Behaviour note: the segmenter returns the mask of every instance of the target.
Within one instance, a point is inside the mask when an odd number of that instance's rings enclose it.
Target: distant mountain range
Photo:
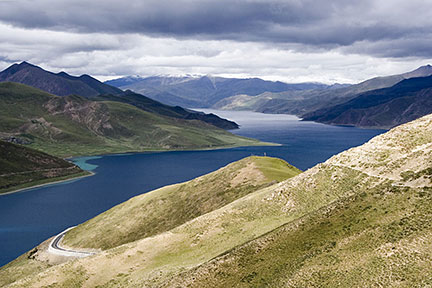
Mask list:
[[[304,83],[290,84],[277,81],[276,82],[263,80],[258,78],[241,79],[206,76],[198,77],[184,76],[186,77],[156,76],[144,78],[134,76],[131,76],[104,82],[124,90],[128,89],[145,95],[151,98],[164,103],[172,105],[178,105],[188,107],[210,107],[221,100],[234,95],[242,94],[246,94],[254,96],[266,92],[273,92],[292,91],[316,89],[326,89],[330,86],[319,83]]]
[[[374,90],[360,94],[354,98],[344,103],[331,107],[318,110],[304,115],[304,120],[315,121],[323,123],[341,125],[351,125],[365,127],[391,128],[402,123],[405,123],[425,115],[432,113],[432,76],[426,77],[413,78],[404,80],[391,87]]]
[[[309,83],[288,84],[281,82],[266,81],[258,78],[242,79],[205,76],[196,77],[192,76],[156,76],[143,78],[138,76],[130,76],[108,81],[103,83],[87,75],[76,77],[63,72],[53,73],[26,62],[15,64],[0,73],[0,81],[10,81],[26,84],[60,96],[79,95],[95,101],[112,101],[126,103],[145,111],[172,118],[202,121],[224,129],[233,129],[238,128],[237,124],[214,115],[210,115],[180,107],[207,107],[226,110],[248,110],[266,113],[278,113],[293,114],[305,119],[329,124],[350,125],[362,127],[389,128],[409,121],[432,112],[429,97],[431,91],[417,80],[398,85],[406,80],[432,76],[432,66],[427,65],[406,73],[382,77],[376,77],[354,85]],[[408,92],[404,87],[413,84],[412,90]]]
[[[396,106],[397,102],[392,102],[390,106],[385,106],[375,107],[376,110],[367,112],[357,113],[354,117],[354,112],[346,113],[336,121],[331,120],[335,110],[331,110],[333,114],[325,115],[333,107],[342,113],[342,107],[351,108],[350,101],[362,94],[369,91],[363,98],[380,93],[379,89],[388,88],[404,80],[419,77],[427,77],[432,75],[432,68],[429,64],[407,73],[383,77],[376,77],[357,84],[346,87],[331,89],[320,89],[297,91],[288,91],[277,93],[267,92],[256,96],[244,95],[238,95],[226,98],[213,105],[213,108],[231,110],[249,110],[266,113],[279,113],[294,114],[307,120],[311,120],[331,124],[346,124],[364,127],[368,127],[389,128],[406,122],[431,112],[432,110],[428,99],[429,95],[424,90],[422,96],[413,97],[411,96],[405,99],[403,105]],[[403,108],[412,104],[425,106],[414,109]],[[383,117],[394,117],[384,121]],[[420,82],[412,81],[413,85]],[[399,99],[403,94],[398,94]],[[379,113],[382,116],[374,116]],[[400,90],[404,94],[404,90]],[[375,119],[368,119],[371,117]],[[397,87],[395,89],[399,91]]]
[[[25,84],[59,96],[78,95],[89,99],[98,100],[108,100],[126,103],[133,105],[143,110],[165,116],[182,119],[203,121],[223,129],[234,129],[239,128],[237,124],[212,114],[210,115],[176,106],[174,107],[166,105],[139,94],[128,91],[125,92],[115,87],[103,83],[88,75],[83,75],[78,77],[72,76],[64,72],[54,73],[45,70],[39,67],[26,62],[18,64],[14,64],[0,73],[0,82],[15,82]]]

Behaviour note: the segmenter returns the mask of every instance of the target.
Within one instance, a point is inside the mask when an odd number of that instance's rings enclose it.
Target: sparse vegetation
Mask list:
[[[28,261],[29,268],[23,263],[11,264],[0,271],[7,274],[21,273],[28,276],[12,283],[10,287],[39,287],[53,285],[62,286],[80,273],[81,284],[91,287],[113,287],[118,286],[141,287],[353,287],[422,287],[432,285],[432,227],[432,185],[428,178],[432,161],[432,114],[376,137],[362,146],[348,150],[290,179],[268,186],[258,186],[232,201],[202,212],[200,216],[188,214],[196,201],[202,205],[213,199],[225,199],[236,184],[259,179],[254,173],[251,178],[238,177],[241,173],[224,176],[221,169],[215,178],[198,178],[185,184],[166,187],[149,194],[147,201],[158,198],[157,203],[166,208],[162,194],[169,195],[170,188],[175,190],[181,206],[189,207],[187,211],[177,210],[196,218],[182,221],[165,229],[155,229],[152,235],[143,234],[130,242],[106,250],[98,255],[73,261],[46,269],[39,267],[35,275],[26,274],[38,258]],[[132,205],[142,206],[144,197],[137,197],[99,216],[111,228],[103,233],[115,238],[122,226],[133,227],[142,214]],[[202,185],[207,188],[220,177],[228,188],[223,196],[216,194],[202,202],[201,193],[188,196],[188,192]],[[279,176],[273,169],[278,162],[262,163],[255,166],[274,167],[261,170],[263,175]],[[159,205],[149,206],[144,215],[160,214]],[[82,235],[89,237],[98,232],[90,232],[92,228],[90,219],[87,231],[81,230]],[[167,215],[179,216],[167,208]],[[71,234],[76,240],[78,235]]]
[[[6,142],[0,140],[0,193],[6,192],[41,184],[68,179],[68,178],[88,175],[89,173],[82,170],[78,167],[68,161],[51,156],[42,152],[19,145]]]
[[[231,202],[259,189],[269,185],[297,175],[301,171],[282,160],[274,158],[253,156],[233,163],[214,172],[184,183],[172,185],[135,197],[124,203],[115,207],[68,232],[64,240],[65,244],[72,247],[93,248],[107,249],[170,230],[188,221],[224,206]]]

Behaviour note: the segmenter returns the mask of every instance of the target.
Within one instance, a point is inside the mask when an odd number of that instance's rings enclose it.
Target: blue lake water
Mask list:
[[[93,176],[60,184],[56,184],[0,196],[0,266],[4,265],[48,238],[71,226],[76,225],[132,197],[159,187],[188,180],[215,170],[229,163],[251,155],[267,155],[281,158],[303,170],[311,167],[348,148],[362,144],[374,136],[384,132],[384,130],[369,130],[350,127],[340,127],[300,121],[296,117],[288,115],[275,115],[247,112],[204,110],[235,121],[240,124],[241,128],[232,132],[240,135],[283,144],[282,146],[246,147],[205,151],[186,151],[116,155],[97,157],[84,157],[74,160],[82,167],[97,173]]]

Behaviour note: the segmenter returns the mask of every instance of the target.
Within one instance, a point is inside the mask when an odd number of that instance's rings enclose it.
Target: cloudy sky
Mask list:
[[[103,80],[126,75],[199,74],[244,77],[256,76],[271,80],[280,80],[288,82],[318,81],[328,83],[354,83],[374,76],[402,73],[432,62],[432,1],[424,0],[210,0],[133,0],[125,1],[103,0],[0,0],[0,69],[24,60],[55,72],[64,71],[74,75],[86,73]]]

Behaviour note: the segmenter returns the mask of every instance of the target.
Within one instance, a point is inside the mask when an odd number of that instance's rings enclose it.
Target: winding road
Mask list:
[[[60,246],[60,242],[67,232],[77,226],[73,226],[68,228],[54,237],[54,238],[51,242],[48,248],[48,252],[52,254],[63,256],[72,257],[76,257],[81,258],[86,257],[97,254],[96,252],[79,251],[70,249],[67,249]]]

